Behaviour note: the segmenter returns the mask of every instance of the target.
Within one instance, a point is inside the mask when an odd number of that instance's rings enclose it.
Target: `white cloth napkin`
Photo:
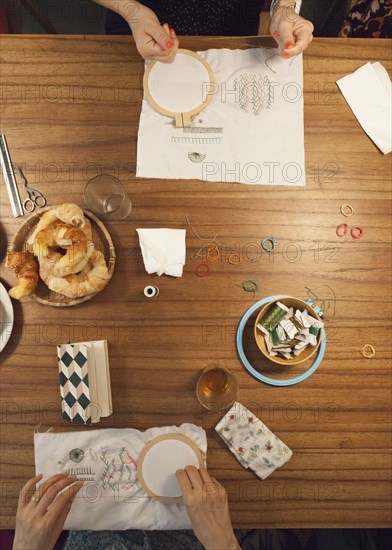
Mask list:
[[[199,53],[209,64],[215,76],[214,95],[212,101],[201,113],[193,118],[190,128],[175,128],[173,119],[159,113],[143,98],[138,134],[137,153],[137,176],[146,178],[191,179],[219,182],[235,182],[254,184],[305,186],[303,102],[303,72],[302,55],[288,61],[277,55],[277,49],[250,48],[245,50],[212,49]],[[200,103],[205,99],[206,87],[200,93]]]
[[[169,426],[149,429],[144,432],[129,428],[121,429],[108,429],[54,433],[35,433],[34,438],[36,473],[42,473],[45,479],[61,471],[68,470],[74,473],[76,468],[80,469],[76,476],[88,479],[76,497],[64,528],[73,530],[186,529],[191,527],[185,507],[182,503],[166,505],[148,497],[141,487],[137,479],[136,466],[138,455],[147,442],[161,434],[174,433],[182,434],[194,440],[206,461],[207,443],[205,431],[196,425],[185,423],[180,426]],[[118,488],[113,489],[101,479],[107,479],[104,474],[107,464],[113,473],[111,478]],[[125,473],[121,476],[122,468]]]
[[[392,98],[392,92],[391,83],[388,73],[380,62],[372,63],[369,62],[358,69],[354,72],[338,80],[337,84],[361,126],[368,135],[382,152],[387,155],[392,149],[392,114],[391,110]]]
[[[258,418],[239,402],[235,402],[232,407],[220,421],[216,426],[215,429],[241,464],[246,468],[251,468],[261,479],[265,479],[276,469],[280,467],[290,459],[293,453],[288,447],[261,422]]]
[[[183,273],[183,266],[185,265],[186,247],[185,245],[186,229],[151,228],[153,229],[136,229],[139,236],[139,241],[146,271],[150,274],[156,272],[159,276],[165,274],[177,277],[181,277]]]

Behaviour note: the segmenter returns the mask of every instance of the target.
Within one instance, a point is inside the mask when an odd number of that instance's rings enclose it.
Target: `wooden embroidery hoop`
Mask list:
[[[175,440],[180,441],[188,445],[195,453],[200,467],[204,467],[204,461],[200,450],[194,442],[189,438],[181,434],[175,433],[171,433],[158,436],[152,439],[142,450],[139,455],[137,462],[137,472],[139,481],[146,494],[155,499],[165,504],[171,504],[182,501],[182,496],[176,497],[165,497],[155,494],[149,487],[143,475],[143,462],[146,455],[152,447],[164,440]]]
[[[149,86],[149,79],[152,71],[156,64],[161,62],[153,61],[149,63],[145,71],[143,79],[143,85],[145,97],[152,107],[157,111],[166,116],[174,118],[176,127],[189,127],[191,124],[191,119],[205,109],[212,99],[214,94],[215,77],[210,66],[204,58],[192,51],[179,48],[176,55],[188,55],[198,60],[203,65],[207,72],[209,77],[209,86],[203,101],[192,109],[185,112],[177,111],[171,111],[163,107],[156,102],[152,96]]]

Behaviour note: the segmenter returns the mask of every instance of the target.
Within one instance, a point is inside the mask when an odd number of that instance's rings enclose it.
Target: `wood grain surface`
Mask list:
[[[100,422],[100,427],[132,427],[143,430],[152,426],[193,422],[208,429],[208,465],[210,471],[228,490],[233,522],[236,527],[383,527],[391,525],[390,320],[391,156],[383,156],[361,128],[334,82],[369,61],[381,61],[391,74],[390,42],[379,40],[316,39],[304,54],[305,139],[307,183],[305,188],[139,179],[135,177],[137,130],[142,97],[143,63],[130,38],[101,36],[24,36],[1,37],[1,132],[6,135],[13,163],[20,163],[30,184],[44,193],[51,205],[71,200],[83,206],[83,190],[87,180],[101,171],[118,176],[125,184],[134,206],[129,220],[106,224],[115,244],[118,262],[111,283],[96,299],[65,311],[43,306],[28,298],[14,303],[15,323],[11,338],[0,357],[1,397],[1,528],[13,526],[19,488],[34,474],[33,432],[36,425],[57,430],[78,430],[61,419],[55,345],[68,341],[108,338],[113,397],[114,414]],[[306,286],[314,290],[327,309],[327,349],[323,362],[314,375],[302,383],[285,389],[258,383],[243,367],[236,353],[235,330],[242,315],[257,299],[278,294],[306,297]],[[242,467],[213,430],[218,417],[204,414],[195,396],[195,384],[201,370],[208,365],[226,366],[238,377],[240,401],[258,416],[295,452],[291,460],[264,482]],[[241,252],[244,261],[238,266],[229,265],[225,258],[212,264],[210,276],[198,279],[193,272],[200,261],[192,258],[202,245],[189,227],[187,233],[187,260],[182,279],[146,275],[135,227],[188,227],[185,213],[202,237],[216,234],[227,252]],[[272,45],[268,39],[182,38],[180,46],[194,50],[251,45]],[[4,260],[6,246],[23,220],[13,218],[3,180],[1,184],[1,255]],[[337,224],[363,225],[365,236],[359,240],[336,237]],[[260,254],[260,239],[272,235],[278,243],[274,255]],[[260,285],[255,297],[241,289],[243,279],[256,279]],[[154,299],[145,299],[142,289],[148,284],[158,284],[161,293]],[[366,360],[360,353],[365,342],[375,346],[376,357]],[[356,214],[344,219],[339,210],[342,203],[351,203]],[[8,289],[15,277],[5,270],[3,259],[1,276]]]

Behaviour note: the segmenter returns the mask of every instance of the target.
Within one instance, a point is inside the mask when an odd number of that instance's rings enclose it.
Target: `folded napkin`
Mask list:
[[[293,453],[290,449],[257,418],[248,409],[238,402],[235,402],[232,407],[215,427],[216,431],[225,442],[241,464],[246,468],[251,468],[261,479],[265,479],[276,469],[280,467],[290,459]]]
[[[352,73],[338,80],[337,84],[361,126],[368,135],[384,154],[388,154],[392,149],[392,114],[391,110],[392,96],[391,82],[387,72],[383,65],[378,62],[376,63],[367,63]]]
[[[171,529],[189,529],[191,525],[184,504],[180,503],[167,505],[150,498],[143,490],[137,478],[137,459],[144,446],[152,439],[162,434],[173,433],[183,434],[194,441],[206,461],[207,443],[205,431],[196,425],[185,423],[180,426],[169,426],[149,429],[144,432],[132,428],[79,431],[56,433],[50,432],[34,434],[36,473],[42,473],[45,479],[57,473],[65,471],[84,481],[84,485],[77,495],[66,521],[64,529],[80,530]]]
[[[186,252],[185,243],[186,229],[177,229],[159,228],[157,229],[136,229],[139,236],[139,241],[145,267],[146,271],[150,274],[156,272],[159,276],[165,274],[177,277],[181,277],[183,273],[183,267],[185,264],[185,258]]]

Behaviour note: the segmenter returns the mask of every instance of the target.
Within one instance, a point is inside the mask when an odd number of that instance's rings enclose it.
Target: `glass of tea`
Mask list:
[[[230,371],[224,368],[218,367],[207,367],[202,372],[197,383],[196,390],[197,397],[202,406],[212,411],[221,411],[229,408],[236,401],[238,387],[236,379]]]

